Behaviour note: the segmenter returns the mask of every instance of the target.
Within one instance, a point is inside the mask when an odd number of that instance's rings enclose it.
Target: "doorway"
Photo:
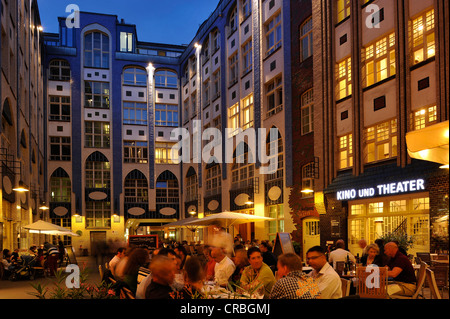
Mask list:
[[[319,218],[306,218],[302,220],[303,230],[303,260],[306,260],[306,253],[310,247],[321,245],[320,244],[320,228],[319,226],[320,222]]]

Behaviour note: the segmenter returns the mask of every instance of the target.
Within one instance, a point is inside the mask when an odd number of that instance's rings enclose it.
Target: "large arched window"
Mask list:
[[[123,75],[123,84],[126,85],[146,86],[147,84],[147,73],[145,69],[134,67],[129,67],[124,70]]]
[[[238,17],[237,6],[236,6],[231,10],[228,21],[229,33],[228,33],[229,35],[235,31],[237,30],[238,22]]]
[[[283,140],[281,135],[279,131],[276,127],[272,127],[274,134],[270,131],[267,137],[266,144],[266,153],[269,158],[269,163],[274,162],[275,167],[270,167],[270,171],[274,171],[274,173],[266,175],[266,181],[278,179],[283,179],[283,167],[284,163],[283,148]],[[274,133],[276,129],[276,136]]]
[[[96,31],[88,33],[84,35],[84,67],[105,68],[109,68],[109,38],[106,34]]]
[[[137,170],[133,170],[135,171],[130,172],[125,179],[124,188],[125,197],[124,199],[125,203],[148,203],[148,183],[146,178],[144,174]]]
[[[166,172],[161,173],[157,179],[156,184],[156,203],[161,204],[175,204],[179,203],[179,186],[178,181],[176,177],[173,173],[169,171],[164,171]]]
[[[110,170],[111,168],[110,163],[104,155],[98,152],[94,152],[96,153],[91,154],[86,161],[85,168],[85,182],[86,188],[96,188],[109,189],[111,185],[111,174]]]
[[[56,169],[50,177],[50,202],[71,202],[71,181],[69,176],[65,170],[61,168]]]
[[[172,88],[177,88],[178,86],[178,78],[176,73],[172,71],[168,70],[157,70],[155,73],[155,85],[159,87]]]

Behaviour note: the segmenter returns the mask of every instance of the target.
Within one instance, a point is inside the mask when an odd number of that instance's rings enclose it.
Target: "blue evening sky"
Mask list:
[[[58,33],[57,17],[66,17],[71,13],[66,13],[66,7],[70,4],[74,4],[78,5],[81,11],[101,13],[117,15],[118,20],[123,19],[127,23],[136,25],[139,41],[154,42],[168,44],[189,44],[194,37],[199,27],[210,15],[218,5],[219,0],[108,0],[38,0],[41,22],[45,32]]]

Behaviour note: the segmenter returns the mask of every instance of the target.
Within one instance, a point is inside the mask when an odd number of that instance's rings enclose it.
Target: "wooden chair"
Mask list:
[[[417,257],[422,261],[428,264],[429,266],[431,263],[431,254],[429,253],[418,253],[420,252],[416,253]]]
[[[430,268],[427,268],[426,271],[426,276],[429,288],[431,292],[431,295],[433,299],[442,299],[441,295],[439,291],[438,285],[437,285],[434,273]]]
[[[371,266],[367,267],[361,266],[356,268],[356,274],[358,282],[358,294],[360,298],[379,299],[387,299],[388,297],[387,291],[388,273],[388,267],[373,267]],[[376,275],[376,271],[379,271],[378,276]]]
[[[428,267],[427,263],[426,263],[422,261],[421,264],[420,268],[418,272],[417,277],[416,289],[413,295],[412,296],[394,295],[390,295],[389,297],[393,299],[418,299],[419,295],[421,295],[422,291],[426,278],[426,270]]]
[[[345,266],[345,262],[343,261],[338,261],[337,260],[335,269],[339,276],[341,276],[343,273]]]
[[[350,295],[351,281],[343,278],[341,278],[342,290],[342,297],[348,297]]]
[[[437,287],[441,290],[441,295],[443,296],[444,295],[444,291],[445,289],[449,290],[449,266],[444,264],[433,264],[435,265],[429,268],[433,271],[433,272]]]
[[[125,287],[122,287],[120,291],[120,299],[136,299],[135,296],[132,291]]]

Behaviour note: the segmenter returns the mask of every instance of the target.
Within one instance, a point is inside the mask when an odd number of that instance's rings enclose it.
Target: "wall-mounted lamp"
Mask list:
[[[314,193],[314,190],[310,189],[303,189],[302,188],[301,193],[305,194],[309,194]]]

